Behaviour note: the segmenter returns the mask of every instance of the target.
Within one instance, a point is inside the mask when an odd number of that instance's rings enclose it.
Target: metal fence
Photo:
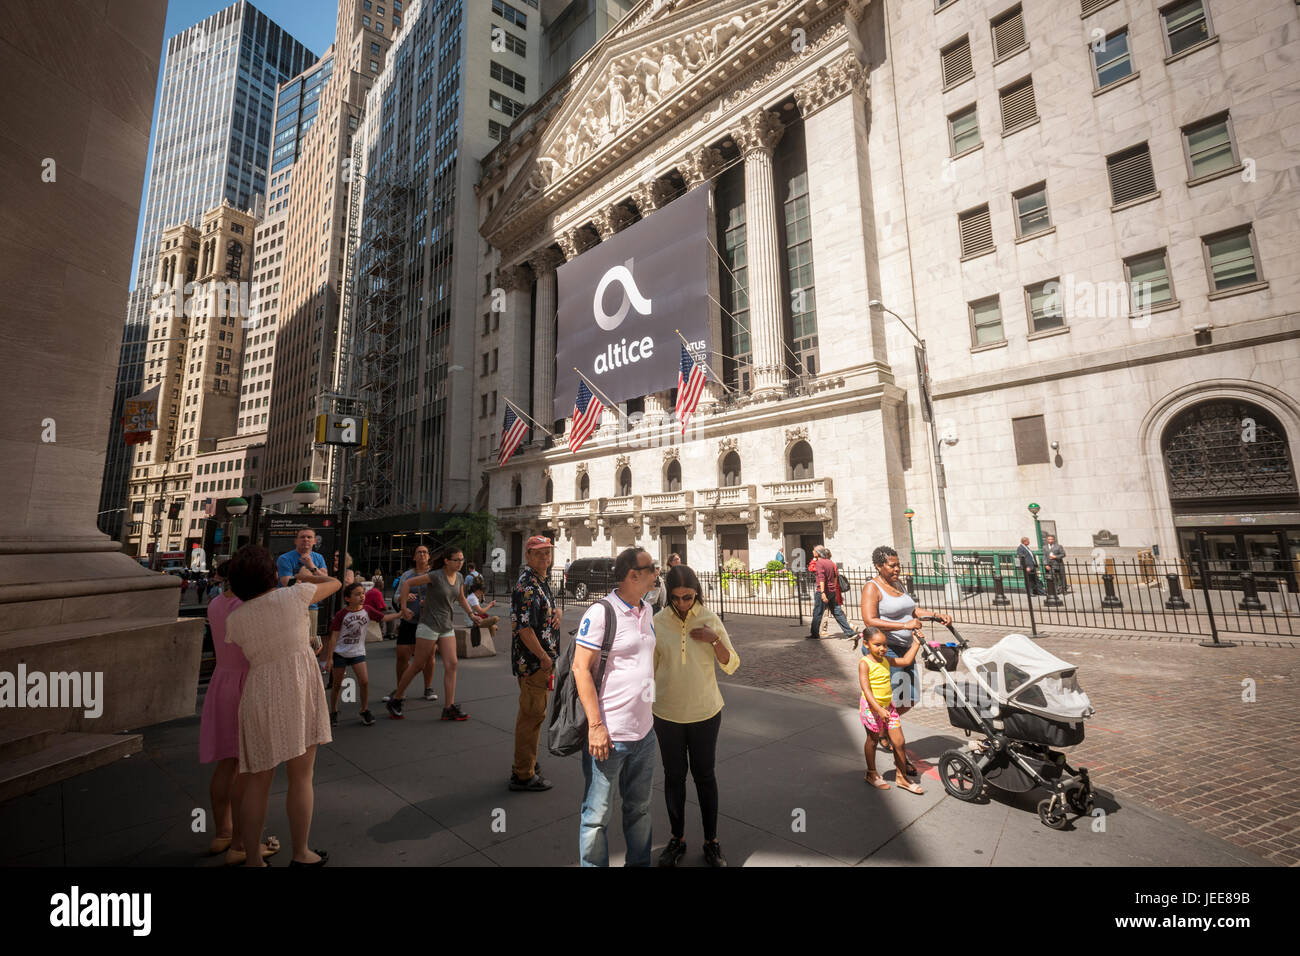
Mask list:
[[[1029,597],[1028,576],[1009,561],[990,559],[959,563],[949,576],[941,563],[926,562],[901,569],[905,587],[922,609],[950,614],[956,622],[989,625],[1035,634],[1041,629],[1095,628],[1146,633],[1216,636],[1220,633],[1300,637],[1300,595],[1293,570],[1281,569],[1261,573],[1258,567],[1237,567],[1228,562],[1208,562],[1204,568],[1179,562],[1140,560],[1109,560],[1098,566],[1086,561],[1065,562],[1053,569],[1041,569],[1033,578],[1037,593]],[[785,618],[811,624],[816,589],[810,573],[787,572],[735,574],[697,571],[709,605],[720,612]],[[875,570],[840,568],[848,583],[843,609],[853,627],[862,627],[861,594]],[[609,590],[592,586],[586,600],[578,603],[563,587],[563,571],[553,570],[551,584],[560,605],[588,604]],[[488,593],[506,599],[518,573],[487,574]],[[833,633],[837,626],[829,612],[823,616]]]

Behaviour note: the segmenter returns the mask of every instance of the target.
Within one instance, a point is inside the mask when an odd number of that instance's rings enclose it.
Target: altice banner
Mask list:
[[[709,190],[700,186],[558,268],[558,331],[554,418],[566,418],[572,411],[577,390],[575,366],[614,403],[675,387],[680,365],[680,340],[674,330],[680,330],[695,354],[707,354],[709,321],[708,270],[712,254],[708,242]]]

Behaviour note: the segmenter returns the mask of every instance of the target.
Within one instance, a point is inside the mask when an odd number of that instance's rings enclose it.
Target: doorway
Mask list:
[[[749,526],[743,525],[718,525],[717,532],[721,554],[720,559],[724,567],[732,558],[738,559],[743,563],[746,570],[750,570],[749,541]]]
[[[660,528],[661,552],[661,567],[668,568],[670,555],[675,553],[680,557],[682,564],[689,564],[686,531],[684,527],[676,527],[669,526]]]

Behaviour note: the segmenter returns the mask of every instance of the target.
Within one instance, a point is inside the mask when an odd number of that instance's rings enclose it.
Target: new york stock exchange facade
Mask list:
[[[898,321],[868,303],[877,298],[911,324],[926,313],[933,249],[920,250],[918,235],[958,233],[955,213],[907,212],[902,141],[920,103],[905,101],[900,73],[915,77],[911,59],[891,64],[884,5],[867,0],[786,0],[782,2],[646,0],[595,45],[560,84],[527,110],[486,160],[479,185],[482,295],[476,329],[474,453],[483,482],[477,503],[496,515],[509,566],[518,566],[527,535],[543,532],[556,540],[556,564],[641,545],[663,563],[673,551],[701,571],[735,557],[758,569],[778,553],[825,543],[844,566],[867,567],[873,547],[890,543],[907,559],[909,505],[916,509],[916,548],[938,547],[932,453],[920,403],[915,343]],[[1019,366],[1017,388],[998,392],[999,365],[986,366],[992,384],[943,393],[942,376],[973,383],[970,366],[988,354],[971,344],[957,252],[951,252],[952,321],[920,322],[929,346],[938,422],[955,421],[963,447],[945,455],[956,548],[1011,547],[1034,528],[1025,503],[1040,499],[1068,549],[1084,558],[1097,531],[1118,535],[1120,546],[1180,548],[1161,462],[1162,429],[1195,405],[1186,383],[1215,375],[1151,366],[1144,399],[1110,420],[1092,410],[1063,423],[1061,397]],[[1067,436],[1065,455],[1022,466],[1013,453],[1013,419],[1046,413],[1049,437]],[[684,432],[673,407],[683,344],[710,368],[709,383]],[[599,427],[575,453],[568,445],[580,377],[606,405]],[[503,466],[496,459],[506,401],[540,425]],[[1074,335],[1029,342],[1048,363],[1066,364],[1091,334],[1074,328]],[[1127,470],[1106,480],[1083,464],[1087,446],[1108,447]],[[1111,396],[1114,382],[1095,378],[1075,384]],[[916,53],[938,74],[938,49]],[[899,18],[935,15],[926,3]],[[943,101],[930,99],[941,133]]]

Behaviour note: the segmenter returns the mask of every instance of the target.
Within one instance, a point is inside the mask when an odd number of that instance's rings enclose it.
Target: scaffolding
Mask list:
[[[369,413],[369,446],[359,465],[352,484],[358,502],[365,504],[367,517],[377,517],[403,510],[395,495],[396,428],[399,411],[399,364],[401,320],[405,302],[404,265],[412,186],[400,167],[366,179],[365,216],[358,222],[355,272],[351,353],[355,362],[350,373],[354,393],[365,403]]]

